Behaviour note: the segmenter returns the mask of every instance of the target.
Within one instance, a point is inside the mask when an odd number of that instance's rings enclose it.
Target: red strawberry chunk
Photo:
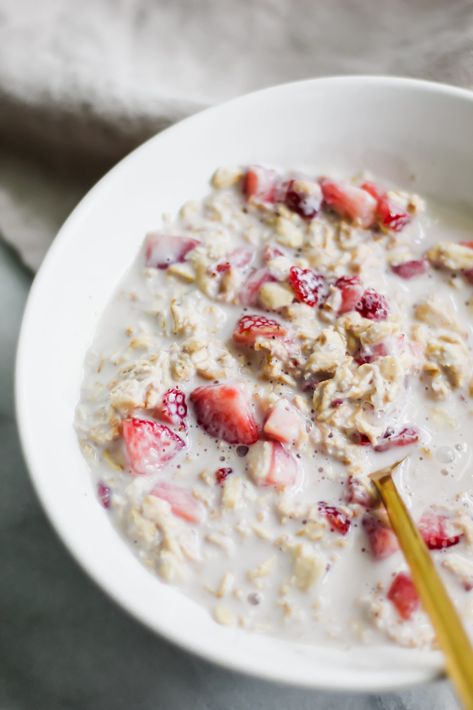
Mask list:
[[[290,268],[289,281],[294,291],[297,300],[303,302],[314,308],[320,300],[322,296],[326,294],[327,288],[325,277],[317,273],[310,269],[303,269],[299,267],[293,266]]]
[[[178,387],[168,389],[163,396],[160,413],[162,418],[169,423],[174,425],[180,430],[185,430],[186,428],[187,407],[185,394]]]
[[[194,498],[190,491],[173,483],[166,481],[162,481],[155,486],[151,492],[152,495],[161,499],[169,503],[173,514],[189,522],[200,523],[204,520],[205,515],[205,511],[202,504]]]
[[[223,484],[227,477],[233,473],[233,469],[230,467],[220,467],[215,473],[215,478],[218,485],[223,485]]]
[[[261,267],[263,268],[253,270],[244,284],[239,294],[239,301],[244,306],[253,306],[257,304],[259,292],[262,286],[266,283],[275,280],[274,278],[266,267]]]
[[[277,174],[274,170],[265,168],[260,166],[252,166],[248,168],[243,180],[243,192],[247,200],[253,197],[269,202],[274,202],[276,184],[278,180]]]
[[[251,447],[248,456],[248,469],[257,486],[271,486],[278,490],[282,490],[293,485],[296,482],[298,474],[298,467],[296,459],[285,448],[281,443],[274,441],[260,441]]]
[[[187,254],[202,243],[198,240],[191,238],[162,234],[158,232],[152,232],[147,235],[145,250],[146,266],[159,269],[167,269],[171,264],[183,262]]]
[[[102,506],[106,509],[110,508],[111,502],[111,489],[106,485],[102,482],[99,482],[97,486],[97,492],[99,500]]]
[[[374,447],[375,452],[383,452],[396,447],[402,447],[416,443],[419,439],[419,434],[417,429],[412,426],[407,426],[396,432],[392,429],[388,428],[383,436]]]
[[[402,620],[408,620],[419,607],[419,596],[412,580],[406,573],[398,573],[395,577],[387,593],[387,598],[392,602]]]
[[[392,231],[400,232],[410,221],[411,217],[401,206],[396,204],[393,200],[388,197],[386,192],[382,190],[374,183],[369,181],[362,184],[361,188],[370,194],[377,202],[376,216],[379,223],[384,227]]]
[[[462,274],[465,278],[470,284],[473,284],[473,269],[466,269],[462,271]],[[460,241],[459,243],[462,245],[471,249],[473,249],[473,241]]]
[[[462,271],[462,273],[466,280],[471,284],[473,284],[473,269],[466,269]]]
[[[377,203],[373,196],[365,190],[345,182],[325,179],[321,181],[321,186],[324,200],[326,205],[341,216],[359,223],[361,227],[368,228],[374,223],[376,213]]]
[[[399,549],[399,545],[396,537],[392,529],[382,522],[379,518],[371,514],[367,513],[363,516],[362,523],[363,527],[367,535],[371,550],[374,558],[380,560],[388,557]]]
[[[355,361],[360,365],[362,364],[371,363],[378,359],[379,357],[383,357],[388,355],[388,351],[385,343],[381,342],[370,346],[361,346],[355,354],[354,357]]]
[[[419,260],[413,260],[393,265],[391,265],[391,269],[394,273],[400,277],[406,279],[410,279],[422,275],[426,273],[428,264],[426,260],[421,259]]]
[[[291,443],[298,442],[305,432],[305,423],[303,417],[291,403],[285,399],[280,399],[274,406],[264,424],[263,431],[268,437],[283,443]]]
[[[351,522],[348,516],[343,511],[336,507],[323,502],[318,502],[318,510],[325,516],[329,524],[331,531],[335,531],[343,535],[347,534],[351,526]]]
[[[254,315],[244,315],[237,323],[233,335],[234,342],[246,346],[253,346],[258,337],[268,338],[280,338],[287,335],[287,330],[279,323],[275,320],[264,316]]]
[[[290,180],[287,185],[285,197],[285,204],[289,209],[297,214],[304,219],[309,221],[313,219],[320,210],[322,202],[322,191],[318,183],[301,180]]]
[[[271,467],[266,478],[266,482],[278,489],[285,488],[294,484],[296,480],[298,470],[297,463],[293,456],[285,449],[283,445],[278,442],[271,442],[273,447],[273,454]]]
[[[148,420],[132,417],[122,421],[122,430],[127,456],[133,475],[143,475],[153,473],[159,470],[168,462],[177,455],[179,451],[185,447],[185,442],[167,426]]]
[[[452,522],[447,515],[438,512],[434,510],[426,510],[423,514],[419,521],[418,526],[419,531],[429,549],[435,550],[447,548],[457,544],[460,540],[463,534],[461,530],[456,526]]]
[[[409,213],[403,208],[387,197],[385,194],[378,202],[377,214],[379,223],[384,227],[391,231],[400,232],[411,220]]]
[[[216,384],[196,388],[191,394],[191,398],[196,414],[198,423],[209,435],[233,444],[243,444],[248,445],[254,443],[259,437],[258,427],[251,410],[250,404],[245,394],[237,385]]]
[[[388,303],[385,297],[377,292],[372,288],[368,288],[363,293],[356,305],[355,309],[362,317],[373,320],[385,320],[389,314],[389,308]]]
[[[354,310],[362,294],[363,290],[359,276],[342,276],[337,279],[334,285],[341,291],[342,301],[338,312],[340,315]]]
[[[367,486],[362,481],[351,475],[347,478],[346,487],[346,501],[349,503],[356,504],[368,508],[374,505],[376,498]]]
[[[364,190],[374,197],[377,202],[383,196],[383,192],[375,183],[370,181],[366,181],[359,187]]]
[[[370,446],[371,442],[369,438],[366,434],[358,432],[354,432],[352,435],[352,442],[360,446]]]

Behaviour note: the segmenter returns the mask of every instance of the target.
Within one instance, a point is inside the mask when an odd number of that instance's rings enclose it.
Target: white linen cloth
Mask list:
[[[260,87],[301,78],[346,73],[386,73],[427,78],[473,87],[473,1],[465,0],[79,0],[0,0],[0,235],[12,245],[31,269],[36,270],[63,219],[88,188],[115,162],[144,139],[178,119],[212,103]],[[368,706],[382,710],[452,710],[457,706],[450,687],[444,682],[430,687],[372,698]],[[315,694],[305,707],[362,708],[356,696],[317,702]],[[244,696],[233,699],[232,707],[246,708]],[[277,702],[278,690],[270,690]]]
[[[467,86],[473,85],[473,2],[467,0],[83,0],[0,0],[0,234],[18,250],[26,264],[36,269],[62,221],[91,184],[115,162],[145,138],[182,117],[212,103],[260,87],[291,80],[339,73],[385,73],[429,78]]]

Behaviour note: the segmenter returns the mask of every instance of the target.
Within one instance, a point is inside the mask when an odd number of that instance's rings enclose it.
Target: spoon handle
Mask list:
[[[438,642],[445,655],[447,670],[466,710],[473,710],[473,648],[456,609],[449,596],[424,542],[407,510],[392,478],[392,473],[398,464],[372,475],[372,481],[384,504],[392,526],[411,571],[412,577],[425,610],[429,616],[437,637]]]

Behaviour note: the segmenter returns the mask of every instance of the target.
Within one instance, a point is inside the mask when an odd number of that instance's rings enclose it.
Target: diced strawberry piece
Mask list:
[[[332,531],[336,531],[343,535],[347,534],[351,526],[351,522],[348,516],[343,511],[336,507],[323,502],[319,502],[318,505],[319,510],[326,518]]]
[[[280,338],[287,335],[287,330],[279,323],[275,320],[264,316],[254,315],[244,315],[237,323],[233,335],[234,342],[246,346],[253,346],[258,337],[268,338]]]
[[[363,433],[358,432],[354,432],[352,435],[352,442],[360,446],[370,446],[371,442],[367,435]]]
[[[368,508],[372,507],[376,499],[374,495],[364,483],[355,477],[350,475],[347,480],[346,485],[346,499],[348,503],[353,503]]]
[[[387,598],[391,601],[402,619],[408,620],[419,607],[419,596],[412,580],[406,573],[398,573],[395,577],[387,593]]]
[[[410,279],[424,274],[427,270],[428,265],[426,260],[421,259],[419,260],[413,260],[402,263],[391,265],[391,269],[394,273],[402,278],[406,279]]]
[[[330,406],[333,408],[337,408],[341,406],[343,404],[344,400],[340,398],[338,398],[331,401]]]
[[[285,204],[289,209],[297,214],[305,220],[312,220],[320,210],[322,202],[322,191],[318,183],[295,179],[288,181],[286,191],[285,200]]]
[[[362,317],[373,320],[385,320],[389,314],[389,308],[388,303],[385,297],[377,292],[372,288],[368,288],[363,293],[356,305],[355,309]]]
[[[340,315],[347,312],[353,311],[363,292],[360,278],[357,276],[342,276],[337,279],[334,285],[341,291],[342,301],[338,312]]]
[[[383,357],[388,355],[388,351],[385,344],[382,342],[368,346],[360,347],[354,356],[355,361],[360,365],[362,364],[371,363],[378,359],[379,357]]]
[[[254,256],[254,250],[243,247],[238,247],[228,254],[227,258],[216,265],[213,270],[217,273],[223,273],[231,269],[231,268],[243,270],[249,266],[253,260]]]
[[[292,404],[285,399],[280,399],[274,406],[265,422],[263,429],[264,433],[269,437],[283,443],[291,443],[298,442],[305,432],[305,425],[303,417]]]
[[[102,482],[99,482],[97,486],[97,492],[99,500],[102,506],[106,509],[110,508],[111,502],[111,489],[106,485]]]
[[[363,527],[368,537],[369,542],[372,554],[378,560],[386,558],[398,550],[399,546],[397,539],[392,529],[382,522],[379,518],[371,514],[367,513],[363,516],[362,523]]]
[[[168,389],[163,396],[160,412],[162,418],[169,423],[174,425],[180,430],[185,430],[186,428],[187,406],[185,393],[177,387]]]
[[[161,481],[151,490],[151,495],[159,498],[169,503],[173,514],[189,522],[200,523],[204,520],[205,515],[205,511],[202,504],[194,498],[190,491],[173,483],[166,481]]]
[[[366,228],[372,226],[375,220],[377,202],[367,191],[348,183],[325,179],[321,181],[321,187],[325,204],[336,212],[341,216],[359,223],[361,227]]]
[[[456,525],[454,525],[447,515],[438,512],[434,510],[426,510],[423,514],[418,524],[419,531],[429,549],[435,550],[447,548],[457,544],[460,540],[463,533]]]
[[[191,238],[167,235],[156,232],[152,232],[147,235],[145,248],[146,266],[159,269],[167,269],[171,264],[183,262],[187,254],[201,244],[199,240]]]
[[[191,400],[194,405],[198,424],[211,436],[236,444],[253,444],[258,438],[258,427],[251,410],[250,404],[246,396],[238,386],[223,384],[216,384],[196,388],[191,394]]]
[[[260,441],[251,447],[248,456],[248,469],[256,484],[260,486],[271,486],[279,490],[292,486],[296,482],[298,473],[298,468],[296,459],[287,451],[281,443],[274,441]]]
[[[374,447],[375,452],[383,452],[396,447],[402,447],[416,443],[419,439],[419,432],[415,427],[407,426],[396,432],[392,429],[388,428],[383,436]]]
[[[273,456],[271,468],[266,479],[267,483],[279,489],[291,486],[295,483],[297,476],[297,463],[293,456],[285,449],[283,445],[278,442],[271,442],[273,447]]]
[[[223,485],[224,482],[229,475],[233,473],[233,469],[230,467],[220,467],[215,473],[215,478],[218,485]]]
[[[267,202],[274,202],[274,192],[278,178],[277,174],[274,170],[265,168],[260,166],[252,166],[248,168],[243,180],[243,192],[247,200],[254,197]]]
[[[462,271],[462,274],[465,278],[470,284],[473,284],[473,269],[466,269]]]
[[[473,284],[473,269],[464,269],[463,271],[462,269],[462,274],[467,281],[471,284]],[[459,244],[460,244],[471,249],[473,249],[473,241],[460,241]]]
[[[389,198],[386,192],[382,190],[374,183],[369,181],[362,184],[361,188],[370,194],[377,202],[377,207],[376,211],[378,222],[387,229],[398,232],[402,230],[410,221],[411,217],[400,205],[396,205],[394,201]]]
[[[398,232],[402,230],[410,221],[411,217],[401,206],[395,204],[395,202],[388,197],[386,192],[382,190],[372,182],[366,182],[361,185],[362,189],[366,191],[376,199],[377,203],[377,218],[380,224],[390,230]]]
[[[239,301],[244,306],[253,306],[257,304],[259,292],[262,286],[266,283],[275,280],[274,278],[266,267],[261,267],[263,268],[253,270],[244,284],[239,294]]]
[[[295,296],[298,301],[303,302],[312,307],[315,307],[326,293],[327,289],[327,285],[325,277],[317,273],[310,269],[303,269],[299,267],[292,266],[290,270],[289,279],[290,284],[294,290]]]
[[[378,202],[377,213],[379,223],[390,231],[399,232],[411,221],[411,216],[402,207],[398,205],[386,195],[383,195]]]
[[[133,417],[125,419],[122,423],[122,431],[128,460],[134,475],[143,475],[153,473],[159,470],[185,447],[185,442],[167,426],[148,420]]]
[[[382,197],[384,193],[375,183],[370,181],[367,181],[360,185],[360,188],[364,190],[370,194],[377,202]]]
[[[272,244],[266,244],[263,249],[262,254],[262,259],[265,264],[280,256],[284,256],[284,252],[278,247]]]

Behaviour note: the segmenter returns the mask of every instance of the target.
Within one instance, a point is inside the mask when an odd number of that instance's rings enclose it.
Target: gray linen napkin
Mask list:
[[[109,0],[0,0],[0,234],[16,248],[28,266],[36,269],[62,221],[87,189],[117,160],[150,135],[182,117],[210,104],[259,87],[291,80],[337,73],[385,73],[424,77],[466,86],[473,85],[473,3],[469,0],[278,0]]]

